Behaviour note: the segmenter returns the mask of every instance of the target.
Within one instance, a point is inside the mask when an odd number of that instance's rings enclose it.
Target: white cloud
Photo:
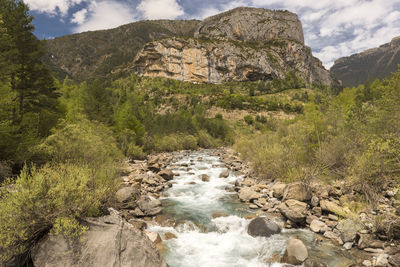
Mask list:
[[[142,0],[142,2],[137,6],[137,10],[143,14],[146,19],[174,19],[180,16],[184,15],[184,11],[182,7],[178,3],[176,0]]]
[[[71,22],[74,23],[79,24],[83,24],[85,22],[87,15],[88,11],[85,8],[81,10],[76,12],[72,15]]]
[[[80,3],[90,1],[88,0],[24,0],[24,2],[28,5],[30,9],[41,13],[47,13],[53,15],[59,14],[63,16],[67,15],[70,8]]]
[[[121,25],[129,23],[135,20],[135,10],[131,6],[127,4],[114,1],[104,1],[100,2],[94,2],[89,6],[85,21],[73,29],[74,32],[80,32],[97,30],[114,28]]]

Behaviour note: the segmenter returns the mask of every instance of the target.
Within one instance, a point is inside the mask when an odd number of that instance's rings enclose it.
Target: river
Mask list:
[[[249,216],[255,212],[239,201],[233,189],[235,181],[244,178],[231,172],[228,178],[219,178],[220,173],[227,169],[215,151],[206,150],[174,155],[175,159],[170,167],[176,175],[172,181],[173,186],[165,192],[166,196],[161,199],[164,207],[163,214],[174,217],[176,221],[175,227],[164,227],[157,225],[151,225],[148,231],[158,232],[163,240],[163,244],[166,248],[163,256],[170,267],[230,267],[249,266],[253,267],[262,266],[284,266],[280,263],[268,262],[276,254],[283,254],[288,240],[291,236],[295,235],[305,243],[309,250],[310,258],[334,267],[339,266],[344,266],[353,260],[349,253],[327,242],[318,242],[316,236],[310,231],[303,229],[296,229],[284,230],[279,234],[267,238],[263,237],[254,238],[247,234],[247,227],[250,222]],[[210,177],[210,181],[203,181],[198,177],[204,173]],[[177,238],[165,240],[165,233],[173,233]],[[280,217],[269,217],[279,223]]]

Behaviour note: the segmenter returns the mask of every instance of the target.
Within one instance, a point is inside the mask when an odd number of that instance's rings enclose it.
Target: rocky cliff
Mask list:
[[[393,72],[397,71],[400,60],[400,36],[394,39],[389,43],[376,48],[370,49],[358,54],[353,55],[348,57],[344,57],[337,60],[330,70],[333,75],[338,79],[341,80],[344,86],[356,86],[365,82],[374,80],[377,78],[384,78],[388,76]]]
[[[89,78],[103,78],[115,73],[128,70],[139,49],[148,42],[162,38],[177,36],[193,36],[195,30],[199,22],[196,20],[160,20],[156,21],[141,21],[121,26],[115,29],[87,32],[59,37],[45,42],[47,53],[45,60],[47,64],[56,74],[59,79],[63,79],[66,75],[75,80],[83,80]]]
[[[312,56],[309,48],[295,41],[283,40],[261,43],[250,43],[227,40],[208,39],[210,40],[191,38],[187,39],[179,38],[171,38],[148,43],[138,54],[134,63],[134,71],[144,76],[169,78],[196,83],[218,83],[230,81],[263,80],[271,80],[275,78],[283,78],[287,72],[295,70],[298,75],[310,83],[320,83],[330,85],[332,81],[329,74],[323,67],[320,61]]]
[[[205,36],[209,38],[224,37],[234,40],[251,41],[259,41],[263,42],[274,39],[287,39],[296,41],[304,45],[304,40],[302,26],[296,14],[286,11],[272,11],[267,9],[257,8],[245,8],[241,7],[204,19],[197,27],[195,33],[195,37],[200,37]]]

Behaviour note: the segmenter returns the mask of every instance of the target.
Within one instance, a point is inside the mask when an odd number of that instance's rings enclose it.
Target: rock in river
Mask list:
[[[308,257],[308,252],[307,248],[302,241],[296,238],[292,238],[288,240],[287,246],[284,255],[282,259],[282,262],[294,265],[299,265],[303,263]]]
[[[251,221],[248,227],[248,234],[254,237],[260,236],[267,237],[268,237],[274,234],[279,234],[281,231],[279,225],[274,222],[270,221],[265,218],[259,217],[260,218],[256,218]]]

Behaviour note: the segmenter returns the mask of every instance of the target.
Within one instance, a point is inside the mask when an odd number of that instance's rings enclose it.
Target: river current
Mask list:
[[[347,252],[328,243],[320,244],[316,241],[316,237],[311,231],[299,229],[291,230],[283,230],[281,234],[274,235],[268,238],[262,237],[255,238],[247,234],[247,227],[251,220],[246,218],[254,212],[238,200],[233,188],[235,181],[244,178],[231,172],[228,178],[219,178],[220,173],[226,169],[225,165],[217,155],[211,150],[206,150],[175,155],[175,161],[171,164],[170,169],[177,174],[172,181],[173,186],[165,192],[166,196],[161,199],[164,207],[163,214],[174,217],[176,221],[175,227],[163,227],[156,225],[151,226],[148,231],[158,232],[164,240],[165,233],[171,233],[178,237],[162,241],[166,248],[163,256],[170,267],[200,267],[283,266],[283,264],[271,262],[274,254],[283,254],[288,240],[291,236],[295,235],[305,243],[309,250],[310,257],[325,263],[329,266],[343,266],[351,261],[351,257]],[[209,181],[203,181],[200,177],[203,173],[210,177]],[[278,222],[280,218],[270,218]]]

